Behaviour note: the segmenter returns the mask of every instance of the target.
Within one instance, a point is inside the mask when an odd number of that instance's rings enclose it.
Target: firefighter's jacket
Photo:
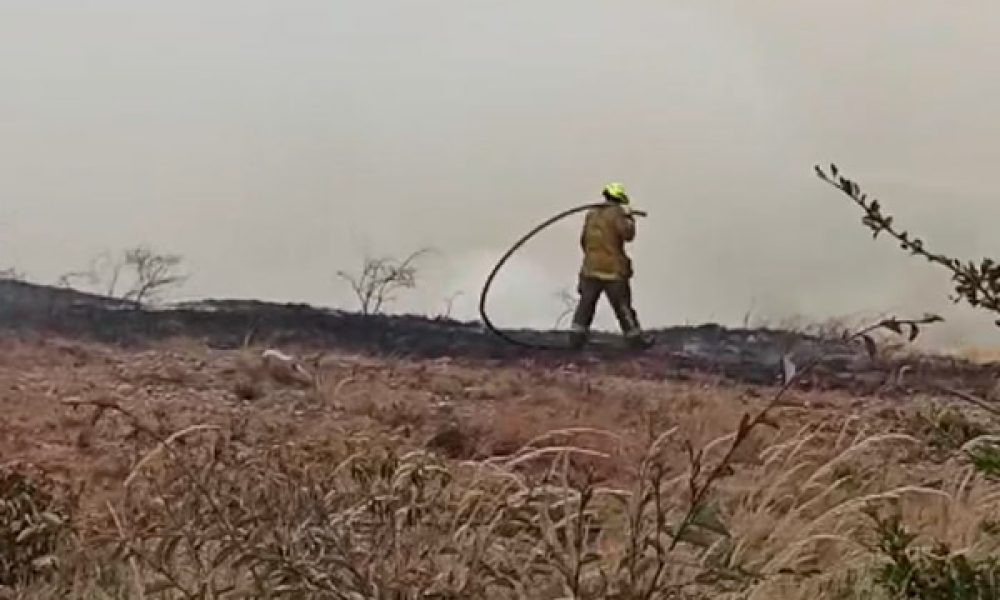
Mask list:
[[[635,236],[635,219],[620,205],[610,202],[605,206],[594,208],[587,212],[580,240],[584,255],[583,263],[580,272],[582,276],[605,280],[630,279],[633,274],[631,262],[624,249],[625,243],[633,240]]]

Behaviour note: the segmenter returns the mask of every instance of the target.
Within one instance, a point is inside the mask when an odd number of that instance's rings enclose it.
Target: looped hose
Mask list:
[[[557,350],[567,348],[562,345],[549,345],[529,342],[517,339],[495,327],[489,318],[486,311],[486,299],[490,288],[497,274],[510,258],[514,254],[528,241],[537,234],[555,223],[574,214],[595,208],[607,206],[608,202],[601,202],[582,205],[561,212],[538,225],[523,236],[505,253],[491,271],[481,291],[479,303],[479,311],[481,319],[489,331],[511,344],[526,348],[544,350]],[[632,214],[638,216],[646,216],[645,212],[633,210]]]

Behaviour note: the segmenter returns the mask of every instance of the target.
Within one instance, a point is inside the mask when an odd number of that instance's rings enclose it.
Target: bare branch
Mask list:
[[[410,254],[401,261],[390,257],[377,258],[365,257],[359,274],[353,274],[339,270],[336,275],[348,283],[357,298],[361,312],[365,315],[380,314],[386,305],[396,299],[396,293],[401,290],[415,288],[417,275],[416,261],[422,256],[432,251],[430,248],[423,248]]]
[[[146,246],[138,246],[127,250],[116,258],[107,252],[102,253],[90,261],[89,267],[85,270],[69,272],[59,277],[57,284],[62,287],[75,288],[78,281],[82,282],[111,298],[117,298],[117,288],[123,274],[128,273],[132,281],[131,286],[119,297],[128,302],[138,309],[149,303],[157,301],[167,289],[180,285],[188,278],[177,271],[183,259],[179,255],[158,253]]]

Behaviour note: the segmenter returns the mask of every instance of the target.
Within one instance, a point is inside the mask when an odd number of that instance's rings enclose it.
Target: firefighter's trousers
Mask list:
[[[572,328],[574,345],[580,345],[586,340],[595,314],[597,304],[602,294],[606,296],[614,311],[621,329],[626,338],[637,338],[642,335],[636,312],[632,305],[631,285],[628,279],[605,280],[580,275],[578,286],[579,300],[573,318]]]

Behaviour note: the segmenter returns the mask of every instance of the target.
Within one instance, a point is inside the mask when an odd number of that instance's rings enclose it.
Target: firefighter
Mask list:
[[[578,279],[579,301],[574,313],[570,341],[571,348],[581,349],[587,342],[597,303],[602,295],[606,295],[613,309],[626,341],[632,347],[642,349],[650,347],[653,341],[642,333],[632,302],[630,281],[633,275],[631,260],[625,253],[624,245],[635,238],[635,219],[629,204],[629,197],[620,183],[611,183],[604,187],[602,194],[606,202],[603,206],[594,208],[587,212],[580,240],[584,256]]]

